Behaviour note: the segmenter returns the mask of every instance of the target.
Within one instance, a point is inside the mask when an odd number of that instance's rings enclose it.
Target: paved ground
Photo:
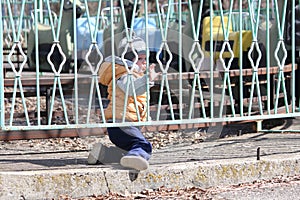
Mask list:
[[[155,151],[150,161],[151,166],[155,167],[159,165],[190,162],[206,162],[239,159],[245,159],[251,161],[256,161],[258,148],[260,148],[261,161],[266,157],[284,157],[287,155],[291,156],[300,153],[300,134],[262,134],[249,134],[234,138],[222,139],[195,144],[180,144],[159,149]],[[63,151],[51,152],[41,152],[43,153],[32,152],[12,153],[12,152],[0,155],[0,168],[1,172],[29,171],[36,170],[72,169],[80,168],[84,169],[93,168],[120,168],[119,166],[87,165],[86,160],[89,151],[82,150],[84,151],[70,152]]]
[[[213,186],[218,186],[250,182],[254,180],[272,178],[278,176],[291,176],[300,173],[300,134],[292,133],[287,134],[275,133],[257,133],[196,143],[183,143],[164,147],[155,150],[150,161],[150,167],[147,171],[138,172],[122,168],[119,164],[101,165],[87,165],[86,160],[89,150],[80,149],[73,151],[57,150],[53,151],[46,148],[41,152],[32,150],[29,146],[18,146],[8,149],[0,149],[0,199],[58,199],[60,195],[68,195],[75,198],[110,192],[118,192],[123,193],[140,191],[146,188],[157,188],[163,186],[176,188],[194,186],[206,188]],[[299,121],[293,121],[289,129],[297,128]]]

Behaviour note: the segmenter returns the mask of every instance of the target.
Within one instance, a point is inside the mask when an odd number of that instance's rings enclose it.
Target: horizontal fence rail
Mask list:
[[[299,2],[294,0],[264,1],[260,0],[236,1],[179,0],[159,1],[122,1],[61,0],[25,1],[1,0],[0,19],[1,41],[0,107],[0,124],[2,131],[41,130],[92,128],[100,128],[132,125],[149,127],[156,126],[223,123],[242,121],[251,121],[299,116],[299,71],[298,67],[300,40],[300,9]],[[142,38],[146,45],[146,56],[147,68],[145,72],[145,104],[141,106],[137,89],[138,85],[134,85],[134,69],[125,62],[125,54],[131,51],[137,59],[137,49],[131,47],[135,37]],[[122,99],[119,95],[118,77],[119,63],[123,63],[123,71],[128,73]],[[100,81],[99,74],[108,60],[111,64],[105,77],[111,77],[111,85],[107,86]],[[150,67],[152,63],[159,74],[154,81],[150,80]],[[134,110],[135,121],[130,121],[124,116]],[[112,118],[107,117],[107,108],[112,109]],[[126,41],[123,49],[119,48],[120,43]],[[126,107],[130,102],[133,107]],[[143,113],[147,113],[144,121]],[[106,93],[110,88],[111,94]]]

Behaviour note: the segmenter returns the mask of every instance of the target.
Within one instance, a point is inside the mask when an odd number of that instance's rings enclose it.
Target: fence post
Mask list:
[[[4,126],[5,122],[4,120],[5,118],[4,97],[4,72],[5,74],[3,67],[3,34],[0,34],[0,41],[1,39],[0,46],[0,72],[1,70],[0,77],[0,129],[1,131]],[[3,27],[2,10],[2,3],[0,3],[0,32],[3,33]]]

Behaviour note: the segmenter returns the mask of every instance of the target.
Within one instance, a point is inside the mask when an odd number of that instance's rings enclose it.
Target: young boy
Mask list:
[[[145,138],[138,127],[129,126],[127,127],[111,127],[107,128],[108,135],[112,143],[116,145],[120,150],[109,148],[99,143],[94,146],[88,157],[88,163],[92,164],[109,162],[120,159],[120,164],[125,167],[131,168],[137,170],[146,170],[149,166],[148,161],[150,158],[152,151],[152,145]],[[124,57],[128,67],[132,72],[132,77],[134,85],[134,89],[136,96],[136,103],[134,100],[134,94],[131,82],[129,85],[128,95],[125,118],[128,121],[137,122],[138,118],[137,111],[139,114],[141,121],[145,121],[147,117],[147,96],[146,92],[147,86],[147,75],[145,75],[146,67],[146,46],[144,41],[138,37],[134,37],[132,41],[133,50],[130,47],[125,49],[127,42],[126,38],[122,39],[119,45],[120,55],[124,52],[126,52]],[[116,82],[115,95],[115,114],[116,122],[121,122],[124,114],[124,105],[126,96],[127,82],[129,79],[128,71],[126,69],[126,65],[120,57],[115,57],[115,78]],[[105,116],[108,122],[112,122],[113,114],[113,104],[112,99],[113,91],[112,84],[113,80],[112,73],[112,57],[108,57],[101,66],[99,73],[100,83],[107,86],[108,96],[110,102],[105,111]],[[157,77],[158,73],[155,72],[154,65],[150,65],[149,70],[150,88],[153,84],[153,80]],[[132,52],[136,52],[137,56]],[[136,109],[137,106],[138,111]]]

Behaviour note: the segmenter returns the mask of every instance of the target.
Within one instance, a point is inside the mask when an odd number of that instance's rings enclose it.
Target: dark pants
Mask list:
[[[150,142],[146,140],[140,130],[136,127],[130,126],[132,127],[115,127],[107,128],[108,134],[111,141],[114,144],[118,147],[126,151],[128,151],[127,155],[141,156],[147,160],[149,160],[152,152],[152,146]]]

